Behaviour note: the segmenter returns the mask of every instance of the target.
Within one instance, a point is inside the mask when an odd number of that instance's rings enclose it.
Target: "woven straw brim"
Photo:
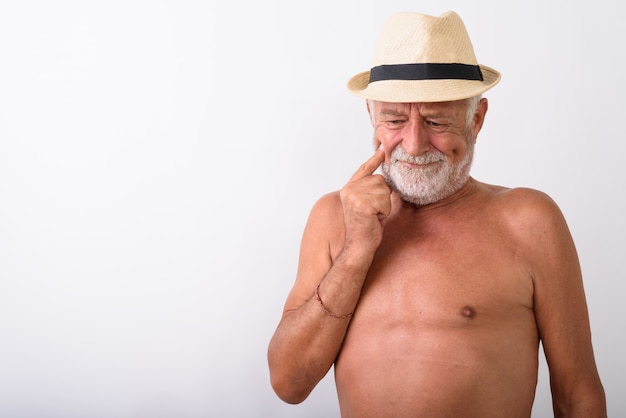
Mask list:
[[[359,97],[378,101],[402,103],[433,102],[451,101],[464,99],[481,94],[493,87],[500,81],[501,76],[499,72],[487,66],[479,65],[483,75],[483,81],[473,80],[443,79],[433,80],[385,80],[369,83],[370,71],[360,73],[351,78],[347,84],[348,89],[355,95]]]

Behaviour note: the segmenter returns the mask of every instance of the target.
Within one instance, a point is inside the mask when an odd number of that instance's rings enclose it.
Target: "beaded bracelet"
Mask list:
[[[353,314],[354,313],[350,313],[343,315],[339,316],[334,314],[327,309],[322,301],[320,296],[319,293],[319,288],[321,284],[321,281],[316,288],[315,290],[315,294],[316,298],[324,312],[329,316],[333,318],[340,319],[345,319],[350,318]]]

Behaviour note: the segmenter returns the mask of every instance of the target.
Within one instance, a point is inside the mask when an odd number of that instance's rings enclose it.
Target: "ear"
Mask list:
[[[373,107],[374,105],[373,101],[367,100],[365,100],[366,107],[369,117],[370,117],[370,121],[373,127],[375,128],[376,124],[375,120],[374,109]]]
[[[370,118],[370,121],[374,130],[373,140],[374,150],[378,150],[381,145],[382,145],[380,141],[379,141],[376,136],[376,132],[375,109],[375,104],[373,100],[371,100],[367,99],[365,102],[367,111]]]
[[[481,129],[483,125],[488,108],[488,100],[485,98],[481,98],[473,118],[472,123],[472,130],[474,138],[476,138]]]

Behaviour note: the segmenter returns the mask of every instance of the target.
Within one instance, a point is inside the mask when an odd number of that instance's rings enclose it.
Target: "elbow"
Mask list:
[[[301,357],[285,351],[284,347],[277,345],[273,339],[268,349],[268,360],[270,383],[276,395],[283,401],[289,404],[298,404],[304,401],[309,395],[318,382],[315,377],[311,375],[311,368],[308,362],[302,360]]]
[[[559,395],[553,390],[553,408],[555,417],[569,417],[573,416],[607,418],[606,396],[602,384],[598,378],[596,381],[580,388],[575,392],[569,396]]]
[[[304,401],[310,393],[312,389],[295,381],[280,373],[276,372],[270,372],[270,379],[272,387],[277,396],[283,401],[289,404],[298,404]]]

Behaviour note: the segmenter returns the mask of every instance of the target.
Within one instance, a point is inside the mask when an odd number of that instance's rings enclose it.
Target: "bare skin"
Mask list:
[[[542,341],[550,370],[555,416],[582,417],[605,417],[606,411],[604,393],[595,364],[581,274],[574,244],[560,210],[547,195],[531,189],[508,189],[481,183],[470,178],[457,192],[424,207],[404,202],[375,171],[383,161],[389,163],[392,150],[399,145],[412,156],[434,149],[443,152],[450,163],[459,162],[467,152],[465,101],[443,103],[375,104],[375,141],[383,145],[354,175],[342,190],[322,197],[313,208],[304,232],[296,281],[286,301],[284,314],[269,345],[268,356],[272,384],[277,394],[288,403],[302,402],[333,365],[342,417],[530,417],[537,378],[538,344]],[[487,109],[486,99],[482,99],[469,128],[474,140],[482,126]],[[314,293],[318,285],[321,305]]]

